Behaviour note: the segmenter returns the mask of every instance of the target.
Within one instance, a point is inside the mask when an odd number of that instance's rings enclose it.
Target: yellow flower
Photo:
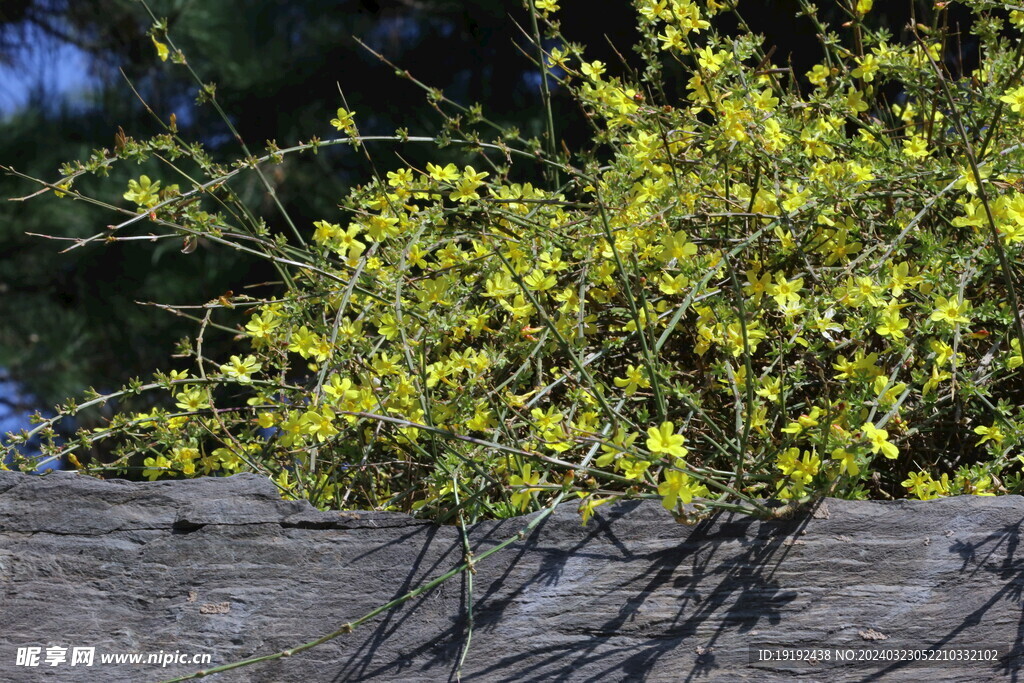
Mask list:
[[[247,383],[251,382],[251,374],[261,369],[261,364],[257,362],[254,356],[248,355],[243,361],[238,355],[231,355],[229,363],[220,366],[220,370],[228,377],[236,378],[241,383]]]
[[[598,60],[589,63],[583,62],[581,66],[581,72],[593,81],[600,81],[602,75],[606,70],[604,63]]]
[[[157,52],[158,56],[161,61],[166,61],[169,56],[169,51],[167,45],[157,40],[155,37],[151,37],[152,41]]]
[[[922,500],[930,499],[935,497],[932,491],[932,479],[929,473],[922,471],[917,472],[912,472],[908,474],[908,478],[901,483],[908,491]]]
[[[806,204],[810,197],[811,193],[810,188],[799,189],[795,183],[789,183],[787,187],[786,198],[780,203],[780,207],[786,212],[792,212]],[[780,236],[784,246],[788,249],[795,247],[790,233],[782,230],[781,226],[776,226],[775,233]]]
[[[848,107],[856,113],[860,113],[868,110],[869,106],[864,100],[862,92],[855,89],[850,89],[847,94],[846,102]]]
[[[888,441],[888,431],[876,428],[871,422],[865,422],[862,426],[863,435],[871,442],[871,452],[877,454],[880,450],[885,458],[896,459],[898,456],[898,448],[893,444]]]
[[[338,401],[353,401],[358,398],[359,392],[354,386],[350,378],[342,378],[337,374],[333,374],[328,383],[323,386],[323,392],[330,397]]]
[[[677,294],[689,285],[689,279],[685,276],[681,274],[674,277],[666,273],[662,275],[658,285],[660,291],[667,295],[673,295]]]
[[[807,72],[806,76],[811,83],[817,86],[822,86],[831,74],[830,68],[823,64],[816,64],[811,70]]]
[[[255,314],[246,325],[246,331],[252,338],[261,342],[269,339],[272,333],[282,322],[270,311],[264,311],[260,314]]]
[[[974,429],[974,433],[981,435],[983,438],[978,441],[976,445],[981,445],[987,441],[991,441],[997,446],[1001,444],[1005,438],[1005,436],[998,425],[993,424],[991,427],[979,426]]]
[[[685,457],[688,451],[683,445],[686,438],[681,434],[674,433],[675,428],[671,421],[665,421],[657,428],[651,427],[648,431],[647,448],[652,453],[662,453],[680,458]]]
[[[540,482],[540,473],[532,471],[531,465],[527,464],[522,469],[520,475],[514,475],[510,476],[509,481],[510,485],[516,489],[511,496],[511,502],[514,507],[521,511],[525,510],[529,501],[534,493],[543,489],[534,487]]]
[[[1003,102],[1011,105],[1011,110],[1015,113],[1020,113],[1024,108],[1024,85],[1011,91],[1008,91],[998,99]]]
[[[971,495],[986,496],[995,496],[995,492],[989,490],[993,483],[990,476],[985,475],[980,477],[974,482],[964,481],[963,486],[964,492]]]
[[[775,97],[771,89],[767,88],[753,94],[752,103],[756,108],[762,111],[773,111],[779,103],[779,99]],[[774,121],[774,119],[769,120]]]
[[[940,296],[935,299],[934,304],[934,310],[931,314],[930,319],[937,321],[946,322],[954,325],[960,323],[969,323],[970,319],[964,314],[970,309],[970,303],[966,300],[958,302]]]
[[[685,504],[689,504],[694,497],[706,495],[707,491],[706,487],[693,480],[684,472],[674,469],[665,469],[663,473],[663,480],[658,487],[658,494],[662,496],[662,503],[665,508],[670,510],[676,506],[677,500],[681,500]]]
[[[172,464],[184,474],[191,477],[195,472],[195,461],[200,457],[199,450],[194,447],[179,446],[172,448]]]
[[[942,371],[939,369],[939,365],[937,363],[932,366],[930,378],[926,381],[922,387],[922,395],[927,396],[935,391],[941,382],[951,379],[951,373]]]
[[[953,348],[947,343],[938,339],[931,339],[929,342],[929,347],[936,355],[935,362],[938,366],[942,366],[949,362],[953,354]]]
[[[443,167],[429,162],[426,165],[429,176],[434,180],[440,182],[452,182],[458,179],[460,175],[457,167],[452,162]]]
[[[401,168],[396,171],[388,171],[386,175],[388,179],[388,185],[397,188],[403,188],[413,183],[413,177],[412,170],[407,168]]]
[[[289,349],[300,354],[306,360],[316,353],[320,340],[319,336],[309,331],[304,324],[299,330],[293,333]]]
[[[903,332],[909,325],[909,321],[901,317],[897,311],[893,310],[887,310],[883,315],[882,323],[876,328],[876,332],[880,335],[885,336],[890,336],[896,340],[901,339],[905,336]]]
[[[313,236],[313,240],[319,244],[324,244],[332,242],[343,233],[339,225],[330,223],[326,221],[314,221],[315,230]]]
[[[471,180],[461,179],[456,184],[454,190],[448,195],[452,200],[462,203],[466,203],[475,199],[479,199],[479,195],[476,191],[479,187],[481,183],[475,183]]]
[[[1019,339],[1013,339],[1011,342],[1011,347],[1013,352],[1007,360],[1007,367],[1012,370],[1024,364],[1024,354],[1021,353],[1021,344]]]
[[[315,437],[321,443],[331,436],[337,434],[338,430],[333,425],[333,421],[335,416],[332,410],[324,405],[319,412],[312,410],[307,411],[301,418],[301,422],[305,433]]]
[[[175,396],[177,407],[186,412],[195,412],[210,407],[209,399],[205,391],[199,388],[194,388],[185,392],[181,392]]]
[[[850,73],[856,78],[860,78],[866,82],[871,82],[874,78],[879,66],[877,58],[873,54],[869,54],[857,59],[858,66]]]
[[[614,382],[617,387],[624,388],[627,396],[631,396],[636,392],[638,388],[646,388],[650,387],[650,382],[646,377],[642,368],[636,367],[630,364],[627,368],[625,377],[621,378],[614,378]]]
[[[160,202],[159,197],[160,181],[153,181],[146,175],[141,175],[138,181],[134,180],[128,180],[129,191],[124,193],[124,198],[135,203],[141,208],[151,208]]]
[[[688,241],[688,235],[683,231],[677,231],[676,233],[666,236],[662,243],[659,257],[662,261],[667,263],[674,259],[681,262],[686,259],[696,254],[698,250],[696,246]]]
[[[546,412],[539,408],[532,408],[531,415],[536,422],[538,431],[543,432],[549,431],[556,425],[560,424],[563,419],[563,414],[557,411],[554,406],[550,406]]]
[[[814,406],[811,410],[809,414],[801,414],[796,421],[790,422],[786,427],[781,430],[782,432],[797,435],[801,434],[802,432],[818,425],[818,418],[822,412],[820,407]]]
[[[567,70],[567,63],[568,55],[567,51],[557,47],[551,49],[549,56],[549,63],[551,68],[558,69]]]
[[[760,302],[760,300],[772,285],[771,282],[771,275],[766,271],[758,277],[759,271],[758,267],[748,270],[745,273],[748,283],[742,286],[744,293],[753,298],[755,304]]]
[[[832,451],[832,459],[840,461],[840,472],[852,476],[857,476],[860,470],[856,460],[855,454],[842,448],[838,448]]]
[[[381,377],[387,376],[398,372],[400,368],[399,361],[400,359],[397,353],[392,357],[385,352],[381,352],[373,360],[371,364],[375,372]]]
[[[805,486],[810,483],[817,474],[820,468],[820,459],[814,451],[805,451],[801,459],[793,458],[793,466],[789,474],[791,481],[801,486]]]
[[[160,476],[170,471],[172,463],[169,459],[161,455],[147,458],[143,461],[146,468],[143,472],[143,476],[147,478],[151,481],[155,481]]]
[[[910,265],[906,262],[902,262],[894,265],[890,263],[891,270],[890,279],[890,286],[893,296],[900,297],[906,289],[920,284],[924,279],[920,276],[909,274]]]
[[[585,500],[581,502],[579,509],[581,516],[582,524],[585,525],[589,519],[593,516],[594,510],[601,505],[617,500],[618,496],[612,496],[604,498],[597,498],[584,492],[580,492],[580,496],[586,496]]]
[[[800,300],[799,292],[803,285],[803,278],[796,278],[788,281],[783,273],[779,272],[775,276],[775,284],[771,284],[767,286],[767,293],[773,297],[779,306],[783,306],[787,301],[795,303]]]
[[[639,436],[636,432],[627,435],[623,428],[619,427],[610,443],[601,445],[602,455],[595,460],[595,464],[599,467],[605,467],[632,449],[634,443]]]
[[[799,449],[794,446],[776,455],[776,468],[788,477],[797,467],[799,463]]]
[[[634,458],[623,457],[617,461],[616,465],[627,479],[640,479],[651,464],[650,461],[632,459]]]
[[[523,281],[529,289],[536,291],[545,291],[551,289],[557,284],[557,280],[555,276],[546,274],[540,269],[535,269],[530,274],[523,278]]]
[[[474,415],[466,423],[466,428],[471,431],[486,431],[496,426],[496,422],[494,418],[493,414],[483,401],[476,404]]]
[[[710,46],[699,48],[696,52],[700,66],[709,74],[713,74],[718,72],[724,64],[728,62],[731,55],[726,50],[721,50],[716,53]]]
[[[348,133],[353,136],[356,131],[354,121],[354,114],[343,108],[337,108],[336,117],[329,122],[337,129]]]
[[[478,186],[483,184],[483,180],[490,174],[487,172],[476,172],[473,166],[468,165],[464,167],[463,174],[463,179],[469,182],[477,184]]]
[[[763,397],[772,402],[778,401],[781,388],[781,377],[773,377],[767,376],[761,379],[761,388],[756,390],[756,394]]]
[[[905,155],[914,159],[920,159],[928,156],[931,153],[927,146],[927,139],[923,136],[915,134],[908,137],[903,144],[903,150]]]

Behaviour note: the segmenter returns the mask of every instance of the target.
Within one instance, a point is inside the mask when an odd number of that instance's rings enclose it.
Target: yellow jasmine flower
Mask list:
[[[351,135],[355,135],[356,130],[354,120],[354,114],[343,108],[337,108],[336,117],[330,121],[331,125],[335,127],[338,131],[343,131]]]
[[[838,448],[832,451],[832,459],[840,461],[840,472],[852,476],[857,476],[860,471],[855,454],[843,448]]]
[[[256,360],[255,356],[249,355],[243,360],[238,355],[231,355],[229,363],[220,366],[220,370],[228,377],[235,378],[242,383],[247,383],[251,382],[251,374],[260,370],[262,366]]]
[[[1007,92],[998,99],[1003,102],[1011,105],[1011,110],[1015,113],[1021,113],[1024,108],[1024,86],[1021,86]]]
[[[959,323],[969,323],[970,319],[964,314],[970,309],[970,302],[965,300],[959,302],[939,296],[934,300],[934,310],[931,314],[930,319],[955,325]]]
[[[685,504],[691,503],[694,497],[706,495],[707,491],[706,487],[693,480],[684,472],[674,469],[667,469],[663,471],[663,480],[658,487],[658,494],[662,496],[662,503],[665,508],[671,510],[676,506],[678,500]]]
[[[151,481],[155,481],[160,476],[170,471],[172,464],[170,460],[162,455],[146,458],[143,462],[146,467],[143,472],[143,476]]]
[[[974,432],[984,437],[975,444],[980,445],[987,441],[991,441],[997,446],[1001,444],[1005,438],[1005,435],[999,426],[994,423],[991,427],[981,426],[975,427]]]
[[[516,489],[512,494],[510,498],[512,505],[516,508],[521,511],[525,510],[533,494],[543,489],[534,487],[540,482],[540,472],[533,472],[531,465],[527,464],[522,469],[520,474],[510,476],[509,480],[510,486]]]
[[[323,442],[328,438],[338,433],[338,431],[333,425],[335,414],[329,407],[323,406],[320,411],[310,410],[303,414],[301,420],[303,432],[315,437],[319,442]]]
[[[893,444],[888,441],[888,431],[876,428],[871,422],[865,422],[862,426],[863,435],[871,442],[871,452],[877,454],[880,450],[885,458],[892,459],[898,458],[898,448]]]
[[[614,377],[614,382],[617,387],[624,388],[627,396],[631,396],[636,392],[638,388],[646,388],[650,387],[650,383],[645,374],[642,368],[629,365],[627,368],[625,378]]]
[[[648,431],[647,448],[653,454],[662,453],[680,458],[685,457],[688,451],[683,445],[686,438],[681,434],[674,433],[675,429],[672,421],[665,421],[657,428],[651,427]]]

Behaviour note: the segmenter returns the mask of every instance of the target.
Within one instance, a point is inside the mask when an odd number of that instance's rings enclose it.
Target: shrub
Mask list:
[[[479,108],[465,108],[427,89],[447,123],[436,137],[390,136],[395,145],[434,144],[474,154],[464,162],[395,167],[351,190],[335,216],[273,232],[231,189],[240,177],[255,173],[273,194],[265,170],[286,157],[340,145],[365,155],[383,139],[360,135],[358,113],[339,107],[330,137],[244,155],[231,165],[214,163],[200,144],[182,141],[171,118],[164,134],[142,142],[126,137],[41,184],[59,198],[120,203],[127,218],[83,242],[123,240],[143,227],[183,238],[185,254],[201,242],[273,262],[281,282],[207,302],[197,310],[198,334],[179,350],[191,363],[110,394],[68,403],[30,432],[9,436],[14,468],[37,466],[15,448],[34,434],[49,435],[40,458],[61,459],[97,475],[132,473],[148,479],[255,472],[271,477],[285,496],[308,499],[318,507],[404,510],[440,520],[512,516],[570,496],[577,497],[584,522],[598,505],[623,497],[659,499],[682,519],[724,508],[769,515],[822,495],[861,498],[1020,492],[1024,329],[1018,297],[1024,222],[1022,13],[996,1],[970,0],[979,65],[967,73],[957,51],[968,40],[945,29],[943,6],[899,40],[870,24],[871,0],[840,3],[846,23],[827,27],[809,1],[800,6],[820,34],[826,58],[804,75],[774,64],[761,39],[743,24],[735,36],[717,28],[728,2],[637,0],[641,73],[604,64],[562,36],[553,0],[534,0],[533,36],[546,102],[553,87],[568,89],[586,113],[594,144],[573,153],[556,145],[552,120],[542,141],[491,127]],[[170,407],[116,415],[105,428],[63,443],[53,438],[52,423],[83,408],[142,391],[166,393]],[[75,180],[128,160],[162,164],[104,199],[76,192]],[[206,334],[235,334],[239,353],[223,359],[203,355]],[[190,69],[160,20],[151,31],[160,57]],[[114,444],[107,461],[78,459],[95,442]],[[543,182],[516,182],[523,166],[542,169]],[[200,84],[199,100],[218,108],[214,86]],[[682,75],[681,93],[671,95],[671,74]]]

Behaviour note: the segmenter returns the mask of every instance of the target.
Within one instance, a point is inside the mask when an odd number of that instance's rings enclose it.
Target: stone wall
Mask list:
[[[728,515],[691,527],[678,524],[655,502],[626,502],[602,507],[584,528],[573,505],[561,506],[530,535],[480,563],[473,578],[473,630],[461,678],[480,681],[757,680],[1003,680],[1019,676],[1024,646],[1021,531],[1024,499],[963,497],[925,502],[852,502],[828,499],[804,519],[764,522]],[[279,501],[272,483],[253,475],[156,483],[106,481],[60,473],[40,478],[0,471],[0,681],[157,681],[296,646],[333,631],[459,564],[463,554],[458,530],[388,513],[323,513],[305,503]],[[466,578],[461,575],[346,634],[299,654],[210,676],[215,681],[442,681],[454,678],[467,626]],[[997,650],[995,662],[844,662],[836,656],[885,657],[927,648],[946,658]],[[210,654],[212,664],[101,664],[101,654]],[[471,529],[470,543],[478,553],[517,534],[526,520],[480,523]],[[758,649],[814,648],[820,661],[755,662]],[[94,664],[45,663],[48,648],[94,648]],[[26,647],[41,647],[39,666],[18,665]]]

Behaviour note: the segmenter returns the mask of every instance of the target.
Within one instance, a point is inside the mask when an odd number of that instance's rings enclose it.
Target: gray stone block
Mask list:
[[[531,535],[480,563],[474,578],[474,631],[461,678],[482,681],[755,680],[888,681],[1017,679],[1024,657],[1024,552],[1019,548],[1024,499],[963,497],[924,502],[854,502],[828,499],[802,519],[764,522],[726,514],[692,527],[678,524],[655,502],[627,502],[601,507],[585,528],[572,504],[561,506]],[[147,483],[104,481],[59,472],[42,478],[0,471],[0,681],[157,681],[299,645],[338,628],[459,564],[462,554],[458,530],[388,513],[319,512],[304,502],[281,502],[272,483],[255,475]],[[453,679],[466,628],[465,578],[461,576],[311,651],[209,677],[217,681],[441,681]],[[94,664],[18,666],[18,648],[34,647],[95,647]],[[101,654],[157,652],[212,655],[212,665],[100,664]],[[479,553],[519,532],[525,519],[480,523],[471,529],[471,545]],[[818,661],[757,661],[756,651],[783,649],[789,658],[818,653]],[[994,650],[996,662],[949,660]],[[877,659],[922,656],[947,658],[925,663]]]

